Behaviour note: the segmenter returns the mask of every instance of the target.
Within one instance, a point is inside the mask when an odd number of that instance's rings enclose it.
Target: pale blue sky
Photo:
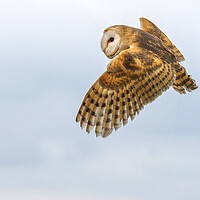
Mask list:
[[[182,96],[171,89],[145,108],[134,120],[107,138],[96,138],[94,132],[89,135],[75,123],[75,117],[84,96],[88,89],[104,71],[109,61],[102,52],[100,48],[100,40],[104,29],[109,26],[117,24],[122,24],[139,27],[139,17],[146,17],[160,27],[182,52],[186,59],[183,64],[199,85],[200,69],[199,60],[200,28],[199,23],[200,19],[199,4],[197,0],[184,1],[136,0],[125,1],[113,0],[109,1],[76,0],[72,1],[56,0],[15,0],[0,1],[0,167],[0,199],[7,200],[67,200],[88,200],[93,199],[102,200],[179,200],[200,200],[200,151],[199,108],[200,94],[199,89],[193,92]]]

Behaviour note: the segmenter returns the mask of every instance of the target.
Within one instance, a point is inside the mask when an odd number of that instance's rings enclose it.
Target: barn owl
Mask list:
[[[125,125],[128,123],[129,116],[132,121],[137,113],[137,116],[145,105],[153,101],[171,86],[178,92],[182,94],[186,93],[185,89],[190,92],[198,87],[195,82],[187,72],[185,68],[178,63],[185,60],[182,54],[163,32],[154,24],[145,18],[140,18],[141,29],[139,29],[123,25],[116,25],[105,29],[101,41],[101,46],[102,50],[108,58],[112,59],[108,65],[106,70],[91,87],[85,96],[76,118],[76,122],[80,122],[81,128],[85,128],[88,133],[95,127],[96,136],[106,137],[112,133],[113,129],[117,130],[122,124]]]

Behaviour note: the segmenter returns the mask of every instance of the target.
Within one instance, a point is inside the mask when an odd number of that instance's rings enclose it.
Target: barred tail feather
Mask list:
[[[176,63],[175,68],[176,74],[176,78],[174,83],[173,86],[174,89],[181,94],[185,94],[186,93],[185,88],[188,92],[192,92],[190,91],[197,89],[198,87],[196,84],[195,80],[190,76],[192,75],[188,75],[185,68],[178,63]]]

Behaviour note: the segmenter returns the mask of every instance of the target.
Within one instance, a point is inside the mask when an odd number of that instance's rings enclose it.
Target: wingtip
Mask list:
[[[140,22],[149,21],[148,19],[144,17],[141,17],[139,18]]]
[[[83,130],[86,126],[88,124],[82,120],[80,124],[80,126]]]
[[[142,17],[138,18],[141,20],[145,20],[147,18]]]
[[[140,22],[140,26],[142,30],[145,26],[147,26],[148,23],[149,25],[150,21],[144,17],[141,17],[139,18]]]
[[[96,132],[95,130],[96,138],[100,136],[101,136],[101,132],[97,131]]]
[[[81,118],[80,112],[78,112],[76,118],[76,122],[80,122]]]
[[[75,120],[76,122],[80,122],[80,120],[77,116]]]
[[[123,119],[123,126],[124,126],[128,123],[128,119]]]

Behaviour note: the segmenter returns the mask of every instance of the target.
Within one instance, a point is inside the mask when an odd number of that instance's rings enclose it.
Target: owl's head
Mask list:
[[[122,25],[115,25],[117,26],[112,26],[104,30],[103,35],[101,41],[101,48],[107,57],[111,59],[116,56],[123,50],[130,48],[132,41],[130,36],[131,36],[133,32],[133,28],[131,27],[126,26]]]

